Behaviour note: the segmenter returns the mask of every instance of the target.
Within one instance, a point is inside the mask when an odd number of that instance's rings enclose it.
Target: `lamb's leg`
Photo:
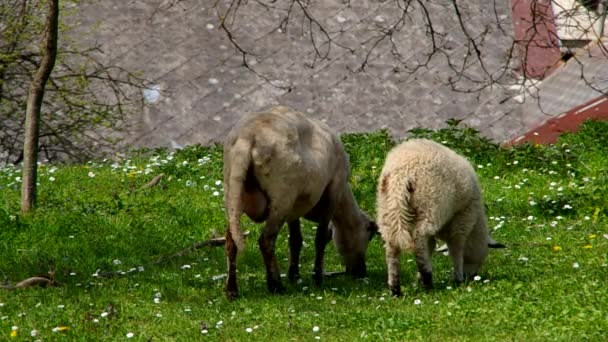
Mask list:
[[[452,260],[453,264],[453,280],[456,285],[461,284],[464,280],[463,271],[464,255],[465,241],[464,237],[460,236],[454,236],[447,242],[448,246],[449,254]]]
[[[400,257],[401,251],[396,247],[386,243],[386,259],[388,274],[388,284],[393,296],[400,297],[402,294],[400,284]]]
[[[275,244],[282,222],[277,222],[277,220],[271,218],[266,221],[265,227],[258,241],[258,242],[263,258],[267,272],[267,284],[268,290],[272,293],[280,293],[284,291],[280,278],[280,273],[275,252]]]
[[[233,299],[238,297],[238,292],[236,270],[236,266],[237,248],[235,243],[231,235],[230,230],[227,230],[226,236],[225,247],[225,253],[227,261],[228,274],[225,289],[225,293],[228,299]]]
[[[330,233],[328,226],[328,222],[320,222],[317,227],[315,239],[315,260],[313,272],[313,279],[314,283],[318,286],[322,285],[323,280],[324,260],[324,255],[326,246],[330,239],[331,238]]]
[[[299,268],[299,264],[300,254],[303,242],[303,239],[301,231],[300,223],[299,219],[289,222],[288,221],[289,233],[289,237],[290,257],[289,264],[288,277],[290,281],[295,281],[300,277]]]
[[[436,246],[436,241],[434,237],[430,237],[428,241],[428,245],[429,259],[432,260],[433,252],[435,250]]]
[[[464,265],[465,251],[468,237],[476,222],[478,210],[484,210],[471,205],[454,216],[448,226],[449,237],[447,242],[449,253],[453,263],[453,282],[457,285],[464,281]],[[481,203],[475,203],[481,205]]]
[[[433,289],[432,274],[432,264],[431,257],[432,249],[429,248],[432,240],[434,241],[434,239],[424,234],[416,234],[415,241],[415,248],[416,262],[421,282],[425,289],[429,290]],[[423,222],[420,226],[416,227],[416,232],[423,232],[434,231],[432,225]]]

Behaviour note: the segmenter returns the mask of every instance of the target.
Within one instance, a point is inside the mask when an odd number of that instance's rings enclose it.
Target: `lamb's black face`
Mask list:
[[[375,221],[370,221],[368,224],[367,229],[368,235],[369,233],[368,240],[369,241],[371,241],[372,240],[374,236],[379,234],[379,228]]]

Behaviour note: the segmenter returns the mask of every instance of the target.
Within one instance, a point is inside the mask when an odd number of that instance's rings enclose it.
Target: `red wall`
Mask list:
[[[519,73],[527,78],[533,78],[542,79],[552,72],[561,60],[561,55],[559,47],[559,39],[557,35],[551,3],[551,0],[511,0],[512,8],[512,16],[514,24],[514,31],[516,43],[516,48],[520,61]]]

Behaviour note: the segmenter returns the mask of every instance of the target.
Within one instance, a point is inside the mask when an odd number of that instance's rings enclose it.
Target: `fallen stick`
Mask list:
[[[141,187],[140,190],[150,188],[158,184],[163,177],[164,177],[164,173],[162,173],[156,176],[146,184]]]
[[[347,274],[346,273],[346,271],[330,271],[328,272],[324,272],[324,276],[327,277],[333,277],[343,275]]]
[[[226,241],[225,237],[218,237],[216,238],[212,238],[208,240],[193,244],[193,245],[179,252],[173,254],[167,257],[162,257],[158,259],[154,264],[159,264],[165,262],[170,259],[184,256],[186,254],[204,247],[208,247],[221,246],[225,245],[225,241]],[[246,232],[243,234],[246,238],[249,234],[249,232]]]
[[[204,247],[212,247],[221,246],[225,245],[225,237],[216,237],[200,242],[196,243],[187,248],[183,250],[168,256],[162,256],[157,259],[152,265],[158,265],[166,262],[172,259],[176,258],[181,257],[193,251],[200,249]],[[105,271],[97,270],[94,275],[95,277],[102,278],[109,278],[127,275],[131,272],[117,271]],[[245,237],[249,235],[249,232],[245,232],[244,235]]]
[[[7,290],[25,289],[31,287],[47,287],[56,286],[59,284],[55,280],[55,273],[51,271],[48,277],[44,276],[36,276],[25,279],[14,285],[10,284],[4,284],[0,285],[0,288]]]
[[[30,277],[20,282],[15,285],[15,288],[20,289],[30,287],[40,286],[43,287],[52,286],[54,283],[54,281],[50,279],[43,277]]]

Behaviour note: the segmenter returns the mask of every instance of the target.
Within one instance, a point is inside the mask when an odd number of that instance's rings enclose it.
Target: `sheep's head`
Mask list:
[[[463,274],[465,278],[473,277],[478,274],[479,271],[488,254],[489,249],[487,243],[483,243],[474,245],[468,242],[465,248],[463,270]]]
[[[372,238],[378,234],[378,227],[376,223],[368,218],[366,215],[362,215],[361,219],[351,226],[335,225],[334,223],[330,224],[330,229],[335,247],[343,258],[346,265],[346,272],[354,277],[361,278],[366,276],[366,268],[365,257],[368,245]]]
[[[476,239],[474,235],[469,239],[465,247],[463,271],[465,277],[474,277],[479,271],[489,252],[489,249],[505,248],[507,247],[503,244],[492,239],[487,233]]]
[[[489,252],[489,248],[505,248],[505,245],[496,241],[490,236],[484,211],[480,210],[478,213],[477,221],[473,229],[468,238],[465,246],[464,255],[463,273],[464,277],[474,277],[479,271]]]

